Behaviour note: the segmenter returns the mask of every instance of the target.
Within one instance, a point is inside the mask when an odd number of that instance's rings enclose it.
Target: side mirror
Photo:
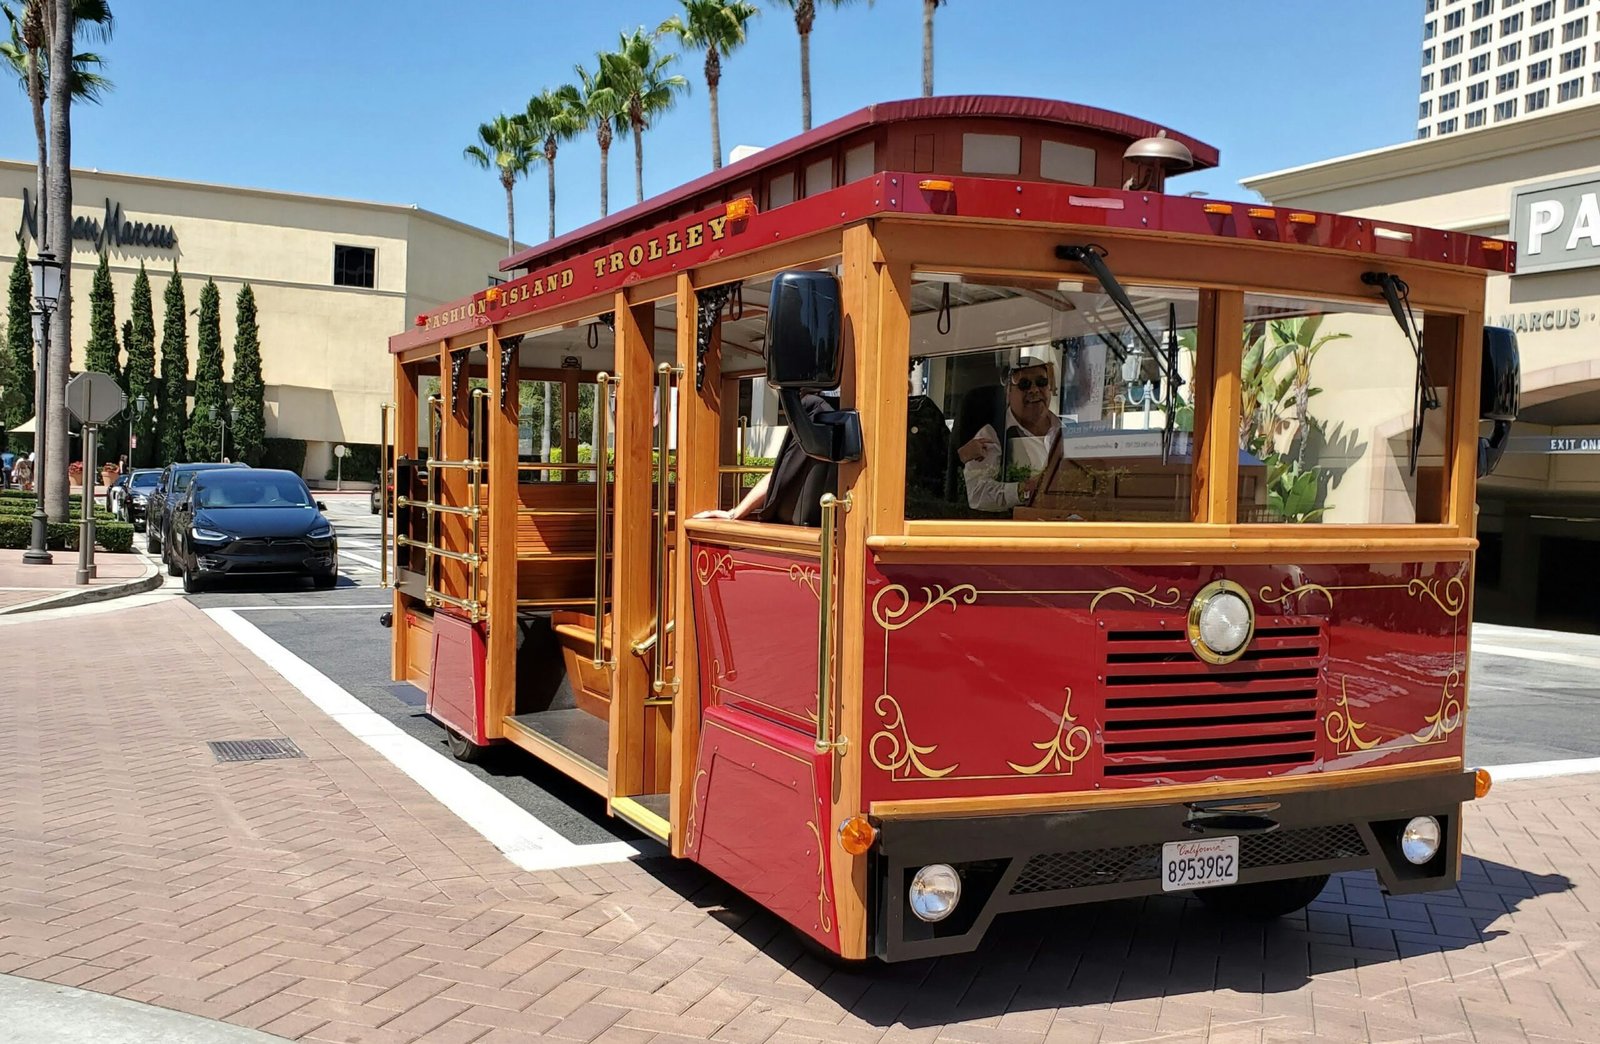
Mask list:
[[[779,393],[785,414],[803,452],[815,459],[833,462],[859,461],[863,451],[859,414],[853,410],[825,410],[810,414],[802,403],[803,392],[828,390],[839,385],[843,367],[841,343],[842,314],[838,281],[831,273],[816,271],[788,271],[775,276],[771,285],[767,338],[767,381]]]
[[[1493,433],[1488,437],[1480,437],[1478,451],[1478,476],[1483,477],[1493,473],[1504,454],[1513,422],[1518,414],[1520,391],[1520,356],[1515,332],[1507,328],[1486,326],[1483,330],[1480,399],[1480,419],[1494,422]]]
[[[314,502],[318,511],[326,512],[328,509],[325,502],[318,500]]]

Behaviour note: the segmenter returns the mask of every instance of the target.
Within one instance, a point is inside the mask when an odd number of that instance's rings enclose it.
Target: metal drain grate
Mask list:
[[[304,758],[303,754],[293,742],[287,738],[207,741],[218,763],[300,758]]]

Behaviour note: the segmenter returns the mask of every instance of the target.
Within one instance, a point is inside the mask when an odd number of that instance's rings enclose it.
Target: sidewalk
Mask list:
[[[930,1042],[1257,1041],[1389,1039],[1596,1041],[1600,1029],[1600,775],[1506,783],[1469,810],[1463,886],[1445,894],[1384,900],[1369,874],[1339,877],[1306,915],[1267,927],[1219,920],[1183,898],[1118,903],[1001,921],[980,954],[909,964],[836,970],[806,954],[784,926],[696,868],[666,860],[525,873],[181,599],[101,615],[10,624],[7,642],[47,653],[0,677],[0,972],[123,997],[291,1038],[383,1044],[529,1041]],[[207,740],[290,738],[305,758],[216,764]],[[139,685],[108,684],[98,669],[48,651],[93,647],[96,663],[137,660]]]
[[[87,589],[108,589],[150,576],[154,567],[141,555],[135,552],[115,554],[101,551],[95,553],[96,576],[87,586],[75,583],[79,552],[64,550],[51,551],[53,562],[48,565],[30,565],[23,562],[24,551],[17,549],[0,549],[0,613],[33,602],[71,592],[81,592]]]

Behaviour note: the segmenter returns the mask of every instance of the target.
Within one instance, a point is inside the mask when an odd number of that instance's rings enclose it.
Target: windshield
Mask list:
[[[159,473],[150,473],[146,474],[137,474],[131,477],[130,481],[130,485],[136,488],[152,488],[157,485],[159,477]]]
[[[196,491],[196,506],[204,508],[303,508],[312,506],[309,490],[299,479],[288,475],[242,475],[223,481],[217,481],[202,487]]]

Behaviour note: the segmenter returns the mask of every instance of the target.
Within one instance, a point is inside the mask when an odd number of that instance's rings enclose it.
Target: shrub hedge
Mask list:
[[[28,547],[31,539],[31,520],[27,514],[5,512],[0,514],[0,548],[17,549]],[[108,553],[126,553],[132,550],[133,538],[133,527],[125,523],[96,521],[96,545]],[[54,550],[77,550],[81,529],[77,523],[47,523],[46,532],[47,546]]]
[[[344,443],[349,451],[343,460],[342,473],[337,457],[329,467],[324,477],[327,481],[342,477],[346,480],[372,482],[377,480],[381,447],[375,444]]]
[[[304,468],[307,449],[305,440],[269,437],[264,440],[264,447],[257,467],[288,470],[298,475],[302,474]]]

